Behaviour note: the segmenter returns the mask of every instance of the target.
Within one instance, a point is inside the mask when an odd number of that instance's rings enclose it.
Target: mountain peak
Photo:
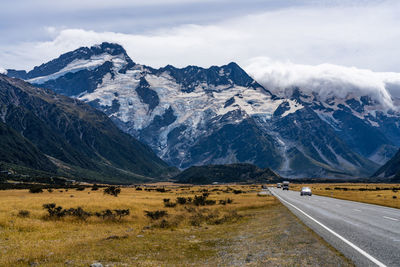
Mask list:
[[[8,74],[9,76],[23,79],[27,80],[50,75],[58,72],[65,68],[70,64],[75,61],[80,60],[90,60],[94,57],[98,57],[102,55],[117,56],[122,56],[125,60],[127,62],[127,66],[131,67],[134,63],[129,57],[126,52],[124,48],[120,45],[115,43],[103,42],[103,43],[91,46],[92,47],[81,47],[73,51],[65,53],[60,56],[59,57],[48,62],[35,67],[30,72],[12,70],[8,70]]]
[[[225,66],[228,66],[230,68],[241,69],[241,67],[235,62],[230,62],[230,63]]]
[[[96,54],[100,54],[107,53],[111,55],[118,55],[122,54],[127,56],[126,50],[120,45],[116,43],[103,42],[103,43],[96,45],[93,46],[89,48],[91,50]],[[83,49],[87,49],[86,47],[83,47]]]

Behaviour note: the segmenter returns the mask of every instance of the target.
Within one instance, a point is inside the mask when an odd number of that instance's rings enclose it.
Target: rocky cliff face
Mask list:
[[[106,113],[122,130],[146,143],[165,161],[182,169],[194,165],[244,162],[253,163],[260,167],[270,167],[281,175],[295,177],[341,177],[370,175],[396,152],[400,144],[400,113],[384,110],[368,96],[347,96],[343,98],[321,98],[317,95],[304,93],[300,88],[289,88],[291,93],[283,97],[278,97],[259,84],[235,63],[207,68],[192,66],[180,69],[172,66],[157,69],[134,63],[122,47],[116,44],[103,43],[99,46],[84,48],[68,53],[27,73],[25,78],[18,74],[23,72],[9,70],[8,74],[21,77],[39,86],[52,89],[56,92],[79,99]]]

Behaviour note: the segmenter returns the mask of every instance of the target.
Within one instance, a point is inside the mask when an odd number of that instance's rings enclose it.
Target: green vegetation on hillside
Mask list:
[[[56,166],[41,152],[28,140],[12,129],[0,121],[0,162],[1,162],[19,165],[29,168],[45,171],[49,171],[52,172],[56,171]]]
[[[280,177],[278,175],[268,168],[262,169],[254,165],[246,163],[238,163],[234,164],[216,165],[195,166],[188,168],[173,178],[179,183],[200,184],[210,184],[215,182],[220,183],[266,183],[279,181]]]

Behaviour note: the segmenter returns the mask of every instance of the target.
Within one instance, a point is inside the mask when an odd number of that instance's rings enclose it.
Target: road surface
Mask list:
[[[270,188],[270,191],[287,207],[306,224],[333,246],[354,262],[358,266],[400,266],[400,210],[386,207],[313,195],[314,196],[300,196],[300,193],[296,191],[285,191],[275,188]]]

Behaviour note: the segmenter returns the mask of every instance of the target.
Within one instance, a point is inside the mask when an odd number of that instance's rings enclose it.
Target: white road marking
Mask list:
[[[356,209],[352,209],[355,211],[362,212],[362,210]]]
[[[384,218],[395,221],[400,221],[397,219],[385,216],[382,217]]]
[[[273,193],[279,200],[284,202],[291,206],[300,212],[313,221],[332,234],[353,248],[368,259],[374,263],[378,266],[382,267],[386,267],[386,265],[381,262],[351,242],[340,235],[323,224],[306,213],[299,208],[294,205],[283,199],[279,196],[274,193]]]

